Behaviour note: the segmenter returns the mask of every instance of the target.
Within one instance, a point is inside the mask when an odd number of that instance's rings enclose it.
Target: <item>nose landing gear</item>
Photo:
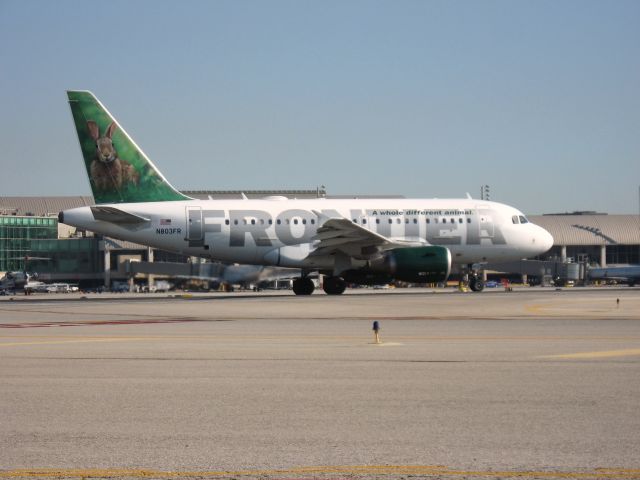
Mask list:
[[[483,278],[483,274],[482,270],[474,269],[472,264],[469,264],[465,270],[463,270],[464,278],[470,290],[474,292],[481,292],[485,287]]]
[[[469,280],[469,287],[472,291],[477,292],[481,292],[484,288],[484,282],[482,278],[476,273],[474,273],[470,275]]]

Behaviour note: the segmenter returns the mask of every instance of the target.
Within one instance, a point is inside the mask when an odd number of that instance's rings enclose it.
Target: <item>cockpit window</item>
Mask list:
[[[526,219],[526,217],[524,216],[519,216],[520,222],[520,223],[525,224],[530,222]]]
[[[512,220],[513,224],[518,224],[520,223],[519,218],[518,216],[514,215],[513,217],[512,215]]]

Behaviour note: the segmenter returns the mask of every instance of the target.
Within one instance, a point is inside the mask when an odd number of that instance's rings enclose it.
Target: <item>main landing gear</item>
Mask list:
[[[324,276],[323,289],[327,295],[340,295],[346,290],[346,283],[343,278],[335,276]],[[293,292],[297,295],[311,295],[315,288],[313,281],[308,277],[303,277],[293,280]]]
[[[311,295],[316,287],[310,277],[302,277],[294,280],[293,283],[293,292],[297,295]]]
[[[325,276],[323,283],[323,289],[327,295],[340,295],[345,291],[346,287],[346,283],[343,278],[335,276]]]

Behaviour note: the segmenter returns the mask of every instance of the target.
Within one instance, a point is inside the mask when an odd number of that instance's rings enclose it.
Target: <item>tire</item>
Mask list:
[[[297,295],[311,295],[315,288],[313,281],[309,278],[305,277],[304,278],[300,278],[293,281],[293,292]]]
[[[469,279],[469,287],[472,291],[477,292],[481,292],[484,288],[484,283],[482,279],[474,276]]]
[[[324,292],[328,295],[340,295],[345,292],[346,286],[346,282],[340,277],[324,277],[323,288]]]

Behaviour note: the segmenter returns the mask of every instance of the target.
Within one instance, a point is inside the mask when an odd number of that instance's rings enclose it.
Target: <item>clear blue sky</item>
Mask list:
[[[637,213],[640,175],[640,1],[452,1],[299,1],[14,1],[0,0],[0,195],[73,195],[90,193],[64,90],[85,88],[94,92],[172,183],[180,189],[258,189],[311,188],[323,184],[334,194],[401,194],[411,197],[462,197],[467,191],[477,198],[481,184],[490,184],[492,199],[513,205],[530,214],[583,209],[617,213]]]

